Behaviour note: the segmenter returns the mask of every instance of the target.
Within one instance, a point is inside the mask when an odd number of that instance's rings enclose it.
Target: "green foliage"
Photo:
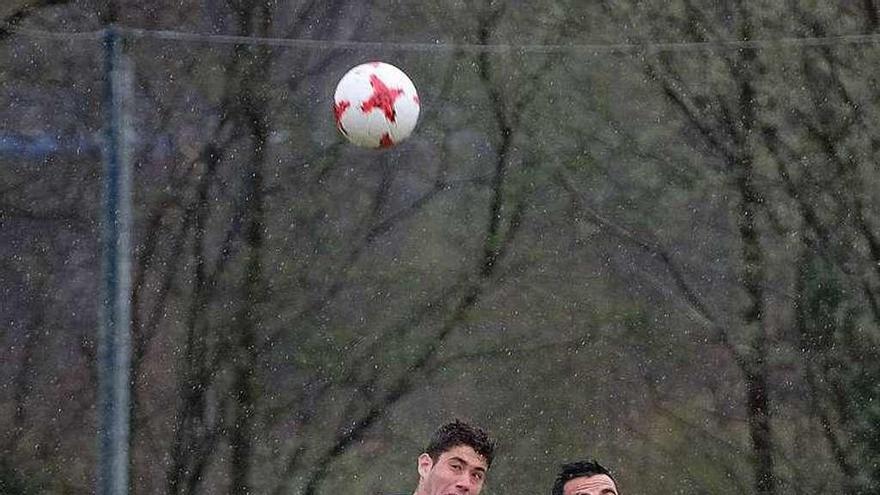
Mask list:
[[[830,434],[832,440],[848,445],[842,461],[851,464],[855,472],[852,486],[860,493],[871,493],[880,486],[877,465],[880,448],[876,426],[880,420],[877,404],[880,400],[880,386],[877,379],[880,373],[880,357],[869,322],[864,317],[864,308],[854,304],[837,270],[821,258],[811,257],[804,271],[804,290],[799,309],[803,320],[802,342],[804,355],[808,361],[806,365],[823,379],[813,392],[819,408],[832,411],[836,427]]]
[[[30,475],[14,465],[5,457],[0,460],[0,493],[7,495],[28,495],[40,493],[44,493],[45,488],[41,481],[38,477]]]

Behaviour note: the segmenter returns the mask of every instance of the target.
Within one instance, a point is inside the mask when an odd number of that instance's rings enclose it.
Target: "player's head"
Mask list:
[[[551,495],[619,495],[616,483],[610,472],[595,460],[574,462],[562,465],[552,488]]]
[[[456,419],[440,427],[434,434],[425,450],[428,455],[436,462],[440,455],[454,447],[461,445],[470,447],[478,454],[484,458],[488,468],[493,458],[495,445],[484,430]]]
[[[432,437],[424,453],[419,456],[418,461],[419,482],[415,495],[478,495],[483,487],[486,474],[494,455],[494,443],[485,431],[458,420],[456,420],[439,428]]]

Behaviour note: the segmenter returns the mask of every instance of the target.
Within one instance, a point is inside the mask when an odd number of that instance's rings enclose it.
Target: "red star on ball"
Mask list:
[[[394,88],[390,88],[377,76],[374,74],[370,76],[370,80],[373,92],[369,99],[364,102],[361,106],[362,111],[365,113],[369,112],[375,108],[382,110],[386,117],[390,122],[394,122],[396,113],[394,109],[394,101],[403,93],[403,89]]]
[[[337,125],[340,125],[340,122],[342,115],[350,105],[350,102],[346,100],[341,100],[343,101],[336,102],[334,106],[334,110],[335,118]]]

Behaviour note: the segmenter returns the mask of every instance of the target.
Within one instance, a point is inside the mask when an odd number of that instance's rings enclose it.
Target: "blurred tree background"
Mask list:
[[[92,493],[96,474],[96,337],[100,268],[102,28],[119,25],[133,72],[134,239],[132,305],[131,493],[406,493],[416,485],[415,459],[436,426],[457,416],[488,428],[500,443],[485,493],[547,493],[560,462],[594,456],[614,470],[624,493],[728,494],[879,493],[880,489],[880,120],[878,4],[865,1],[670,0],[410,2],[372,0],[15,0],[0,7],[0,234],[3,332],[0,350],[0,493]],[[336,82],[352,65],[382,59],[407,71],[419,91],[423,114],[412,138],[381,152],[354,148],[336,131],[330,109]]]

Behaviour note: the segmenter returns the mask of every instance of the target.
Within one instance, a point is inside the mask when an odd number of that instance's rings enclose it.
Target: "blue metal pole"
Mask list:
[[[105,112],[102,249],[102,278],[100,316],[98,335],[98,415],[99,461],[97,495],[119,495],[128,493],[128,445],[129,439],[131,284],[130,266],[131,194],[131,179],[125,144],[126,121],[124,107],[128,78],[122,59],[122,41],[116,29],[111,26],[104,33],[104,100]]]

